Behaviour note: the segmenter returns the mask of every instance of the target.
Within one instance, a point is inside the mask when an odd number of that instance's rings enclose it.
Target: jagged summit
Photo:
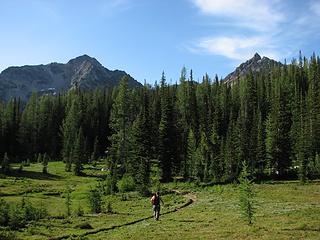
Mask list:
[[[261,60],[261,56],[256,52],[253,57],[252,59],[254,59],[256,61]]]
[[[100,65],[102,64],[95,59],[96,58],[91,57],[86,54],[79,56],[70,60],[69,60],[67,64],[80,64],[84,62],[88,62],[94,65]]]
[[[48,91],[55,94],[59,92],[67,91],[76,85],[83,89],[88,90],[99,88],[106,88],[116,86],[123,76],[128,76],[130,86],[142,86],[142,85],[125,72],[117,70],[113,71],[110,70],[101,65],[96,59],[85,54],[70,60],[66,64],[58,63],[52,63],[45,65],[38,65],[15,67],[10,67],[4,70],[0,75],[0,99],[7,100],[13,97],[19,97],[23,100],[27,100],[32,92],[47,93]]]
[[[241,64],[231,73],[226,76],[223,81],[228,84],[232,84],[234,81],[247,75],[250,71],[255,72],[259,72],[263,70],[267,70],[272,68],[273,66],[277,65],[281,65],[281,63],[264,56],[261,59],[261,56],[257,53],[255,53],[253,57],[245,62]]]

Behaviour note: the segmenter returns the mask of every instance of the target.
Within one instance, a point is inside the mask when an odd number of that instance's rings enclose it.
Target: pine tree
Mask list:
[[[65,195],[65,199],[66,213],[67,217],[70,217],[71,215],[71,203],[72,205],[71,192],[72,192],[70,187],[71,186],[67,185]]]
[[[34,155],[38,153],[38,141],[39,143],[38,136],[38,100],[37,96],[34,92],[30,98],[25,107],[22,114],[19,129],[19,143],[21,147],[21,155],[25,157],[26,158],[30,158],[34,157]]]
[[[2,161],[1,168],[2,172],[5,174],[11,173],[10,172],[10,160],[7,154],[8,153],[5,153]]]
[[[134,159],[135,165],[133,171],[137,186],[138,191],[143,195],[147,195],[149,192],[150,183],[151,165],[150,160],[152,157],[152,148],[151,150],[152,140],[150,134],[152,132],[150,115],[149,110],[149,98],[146,84],[143,89],[142,98],[142,104],[140,112],[133,124],[132,131],[132,158]]]
[[[242,168],[242,171],[239,178],[239,203],[241,211],[241,213],[243,217],[247,222],[250,226],[253,222],[253,219],[255,210],[254,205],[254,194],[252,181],[247,170],[247,165],[244,161]]]
[[[210,169],[209,168],[211,164],[210,163],[210,156],[209,149],[208,140],[204,132],[201,132],[201,136],[199,145],[197,150],[200,157],[201,158],[196,158],[197,160],[195,168],[196,168],[196,178],[201,181],[206,180],[204,181],[209,181],[209,177],[210,177],[209,173]]]
[[[276,125],[277,129],[275,129],[276,133],[275,138],[275,144],[273,152],[273,160],[276,166],[279,175],[283,175],[288,168],[291,164],[291,143],[290,139],[291,119],[291,115],[290,108],[288,100],[288,94],[287,90],[283,89],[280,94],[279,104],[279,108],[276,121]]]
[[[50,140],[53,136],[52,127],[52,116],[51,111],[52,107],[50,99],[48,96],[42,96],[39,101],[38,122],[38,130],[37,128],[38,136],[38,151],[44,153],[49,153],[51,148],[49,138]]]
[[[185,165],[186,157],[186,153],[187,149],[186,148],[187,144],[188,132],[189,126],[191,122],[188,124],[190,120],[191,115],[189,111],[190,110],[189,97],[189,84],[186,80],[186,69],[187,68],[183,67],[180,78],[180,83],[177,90],[177,102],[176,100],[178,113],[177,116],[178,116],[179,140],[179,144],[177,145],[181,146],[177,149],[178,153],[178,157],[180,157],[182,161],[182,165]]]
[[[112,108],[111,115],[111,119],[110,126],[113,132],[110,138],[111,144],[109,151],[109,159],[108,166],[111,172],[112,184],[112,189],[116,189],[116,183],[119,178],[126,172],[131,160],[129,156],[130,151],[129,147],[130,134],[129,136],[130,124],[130,96],[128,88],[128,80],[125,76],[120,82]]]
[[[90,162],[93,163],[98,159],[98,144],[99,146],[98,142],[98,138],[96,135],[94,143],[93,151],[91,155]]]
[[[161,119],[159,125],[159,148],[158,146],[159,153],[159,160],[161,171],[161,178],[163,182],[169,182],[172,178],[172,169],[175,156],[175,150],[176,148],[174,140],[175,138],[175,130],[173,124],[173,109],[170,98],[169,93],[169,88],[166,83],[166,78],[163,72],[161,82]]]
[[[42,172],[45,174],[49,173],[48,172],[48,162],[49,160],[47,155],[46,153],[43,155],[42,162],[43,167]]]
[[[223,161],[220,158],[220,141],[217,128],[215,123],[213,123],[208,146],[209,146],[210,162],[208,166],[209,166],[209,173],[210,177],[212,177],[214,181],[219,182],[222,175],[223,170],[221,165]],[[227,163],[230,164],[229,166],[231,167],[231,162]]]
[[[311,58],[309,70],[309,82],[310,80],[309,92],[310,98],[309,96],[310,112],[310,120],[311,126],[310,124],[311,134],[311,153],[313,158],[318,152],[319,154],[320,144],[320,65],[319,58],[317,59],[314,53]]]
[[[266,162],[268,170],[269,170],[268,173],[270,176],[273,169],[273,157],[272,159],[273,145],[274,138],[273,136],[274,134],[272,128],[271,118],[269,115],[266,121],[266,138],[265,142],[266,154]]]
[[[196,94],[196,89],[197,87],[193,79],[193,73],[191,68],[190,73],[190,78],[188,82],[188,93],[189,99],[188,97],[189,103],[189,107],[188,105],[189,113],[188,121],[191,128],[194,133],[196,140],[197,141],[199,134],[199,119],[198,106]]]
[[[228,133],[225,142],[225,149],[222,147],[220,151],[225,151],[220,153],[217,145],[216,152],[219,154],[213,159],[214,165],[212,169],[216,181],[219,181],[222,174],[224,174],[221,180],[225,182],[231,182],[237,179],[239,174],[240,164],[240,155],[241,157],[240,144],[241,140],[240,136],[240,132],[238,122],[234,122],[232,121],[229,125]],[[222,157],[224,157],[224,162],[220,159]]]
[[[76,95],[70,94],[70,101],[68,109],[67,114],[63,122],[62,128],[63,138],[63,147],[62,151],[63,159],[66,164],[66,171],[71,171],[72,163],[72,155],[75,153],[72,153],[74,147],[74,143],[77,138],[78,130],[80,126],[81,118],[81,111],[79,103],[79,100]]]
[[[262,116],[259,110],[258,121],[258,125],[257,129],[258,133],[257,140],[257,162],[256,169],[258,173],[259,176],[263,175],[264,171],[265,168],[267,164],[266,159],[266,153],[265,134],[265,129],[264,124],[262,120]]]
[[[193,176],[193,172],[195,167],[196,159],[196,153],[197,149],[196,140],[195,136],[191,128],[189,131],[187,145],[187,151],[185,165],[182,167],[184,167],[182,170],[184,179],[191,179]]]
[[[79,131],[78,131],[76,139],[75,144],[72,150],[72,157],[71,157],[73,165],[74,165],[73,170],[73,171],[76,176],[80,176],[82,173],[82,165],[85,159],[84,158],[84,140],[82,128],[80,127]]]
[[[12,98],[6,105],[3,114],[2,134],[3,136],[4,151],[8,153],[9,155],[14,157],[15,156],[19,153],[19,149],[17,149],[18,143],[18,133],[20,118],[20,102],[16,98]]]

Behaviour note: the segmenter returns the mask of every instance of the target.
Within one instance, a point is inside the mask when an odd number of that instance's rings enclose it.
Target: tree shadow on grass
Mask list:
[[[63,177],[58,175],[47,173],[46,174],[41,172],[30,171],[26,171],[22,170],[23,171],[17,170],[12,170],[8,176],[10,176],[18,178],[27,178],[41,180],[58,180],[63,179]]]
[[[97,174],[89,173],[81,172],[83,173],[79,176],[86,177],[95,178],[104,179],[102,180],[106,179],[107,176],[104,174]]]
[[[187,223],[195,223],[193,222],[200,223],[208,223],[208,221],[199,220],[187,219],[178,219],[168,218],[167,220],[176,222]]]

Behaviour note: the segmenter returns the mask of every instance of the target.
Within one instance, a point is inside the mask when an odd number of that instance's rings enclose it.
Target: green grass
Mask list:
[[[107,236],[110,239],[170,239],[174,237],[176,239],[320,239],[320,183],[314,183],[302,186],[296,183],[288,183],[283,184],[265,184],[255,185],[256,195],[256,211],[254,224],[251,226],[246,225],[239,213],[237,193],[237,187],[232,185],[209,187],[205,189],[196,191],[197,201],[186,208],[174,213],[163,216],[160,222],[149,220],[130,226],[105,233],[101,233],[91,237],[93,239],[102,239]]]
[[[127,226],[120,227],[91,234],[82,239],[221,239],[320,239],[320,183],[316,181],[301,186],[298,182],[289,182],[258,184],[254,185],[255,195],[255,216],[253,225],[249,227],[241,217],[238,205],[238,189],[236,185],[220,185],[202,188],[186,183],[172,183],[163,186],[163,199],[166,205],[162,209],[163,213],[169,212],[186,203],[189,195],[181,196],[170,191],[175,188],[181,192],[192,192],[195,202],[188,206],[177,211],[162,215],[159,222],[149,219]],[[103,200],[112,204],[114,214],[91,214],[88,207],[87,196],[88,191],[97,184],[97,180],[105,173],[98,170],[90,170],[88,165],[85,173],[91,177],[77,177],[64,171],[64,164],[60,162],[50,162],[48,169],[50,176],[42,175],[42,164],[33,164],[29,167],[24,167],[24,173],[13,176],[0,176],[0,194],[7,202],[19,202],[23,197],[27,197],[31,202],[44,205],[48,210],[51,217],[36,223],[30,223],[27,227],[15,233],[19,239],[47,239],[54,236],[74,235],[78,236],[87,232],[99,230],[114,226],[119,226],[130,222],[148,217],[152,215],[149,198],[140,197],[136,192],[127,193],[125,202],[121,194],[105,196]],[[68,184],[72,189],[72,206],[74,211],[80,203],[86,213],[83,217],[63,217],[67,211],[64,202],[64,193]],[[79,225],[89,223],[94,229],[80,229]]]

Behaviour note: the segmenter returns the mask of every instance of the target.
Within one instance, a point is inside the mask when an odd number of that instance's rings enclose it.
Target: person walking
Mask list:
[[[159,220],[160,214],[160,201],[164,206],[164,203],[160,196],[159,192],[155,192],[157,193],[154,193],[150,200],[152,204],[153,210],[153,215],[155,220]]]

